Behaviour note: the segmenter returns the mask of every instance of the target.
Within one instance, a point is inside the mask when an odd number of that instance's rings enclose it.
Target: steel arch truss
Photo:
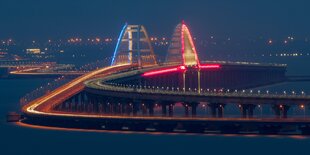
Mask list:
[[[176,26],[171,41],[166,58],[166,63],[175,63],[180,64],[186,66],[199,66],[200,64],[195,46],[190,32],[188,28],[185,24],[184,22]]]
[[[148,66],[152,65],[156,65],[157,63],[154,53],[154,51],[149,38],[146,30],[144,26],[140,25],[130,25],[126,24],[123,28],[118,39],[118,40],[114,53],[112,60],[111,66],[115,65],[130,64],[136,64],[140,67]]]

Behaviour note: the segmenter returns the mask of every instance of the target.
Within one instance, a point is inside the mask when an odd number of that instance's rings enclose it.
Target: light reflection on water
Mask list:
[[[39,129],[46,130],[67,131],[65,132],[93,132],[100,133],[119,134],[140,134],[159,135],[176,136],[180,135],[189,136],[204,136],[208,137],[213,136],[232,137],[240,137],[255,138],[259,137],[278,138],[286,138],[297,139],[301,140],[310,139],[310,136],[296,135],[267,135],[247,134],[210,134],[212,133],[206,134],[186,133],[178,133],[156,132],[130,131],[113,131],[105,130],[85,129],[66,128],[56,127],[51,127],[45,126],[31,125],[19,122],[16,123],[16,125],[27,128]]]

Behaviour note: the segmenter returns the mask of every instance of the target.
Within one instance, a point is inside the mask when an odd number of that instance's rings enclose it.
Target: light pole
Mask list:
[[[261,105],[258,105],[258,107],[260,110],[260,116],[262,119],[263,115],[263,110]]]
[[[300,107],[303,111],[304,119],[306,118],[306,110],[305,105],[300,105]]]

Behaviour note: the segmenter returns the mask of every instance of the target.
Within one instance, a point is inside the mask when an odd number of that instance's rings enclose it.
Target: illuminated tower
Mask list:
[[[188,28],[183,21],[181,24],[177,25],[173,34],[166,59],[167,64],[168,63],[173,63],[180,64],[186,66],[199,66],[200,64],[197,54],[195,46],[190,32]]]
[[[112,60],[111,65],[133,64],[137,64],[140,67],[148,66],[152,65],[156,65],[157,63],[152,46],[147,33],[145,27],[141,25],[130,25],[126,24],[123,28],[118,39],[118,40]]]

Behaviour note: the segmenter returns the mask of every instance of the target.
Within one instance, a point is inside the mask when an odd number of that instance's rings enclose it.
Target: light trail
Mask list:
[[[24,111],[29,114],[38,114],[51,115],[56,114],[51,112],[50,111],[50,107],[57,103],[49,104],[45,105],[49,107],[43,109],[46,109],[44,110],[37,110],[37,108],[50,100],[54,99],[57,95],[60,95],[73,88],[73,92],[77,92],[83,89],[84,87],[83,82],[97,75],[110,70],[114,72],[118,70],[115,70],[120,67],[130,66],[128,65],[121,65],[117,66],[113,66],[100,69],[86,74],[62,86],[58,88],[50,93],[39,98],[31,102],[23,108],[23,112]],[[59,99],[58,100],[58,101],[64,98],[66,97],[64,97]],[[70,91],[69,94],[70,96]]]
[[[20,73],[32,71],[39,70],[41,69],[41,67],[37,67],[35,68],[31,68],[20,70],[15,71],[11,71],[10,74],[20,74]]]

